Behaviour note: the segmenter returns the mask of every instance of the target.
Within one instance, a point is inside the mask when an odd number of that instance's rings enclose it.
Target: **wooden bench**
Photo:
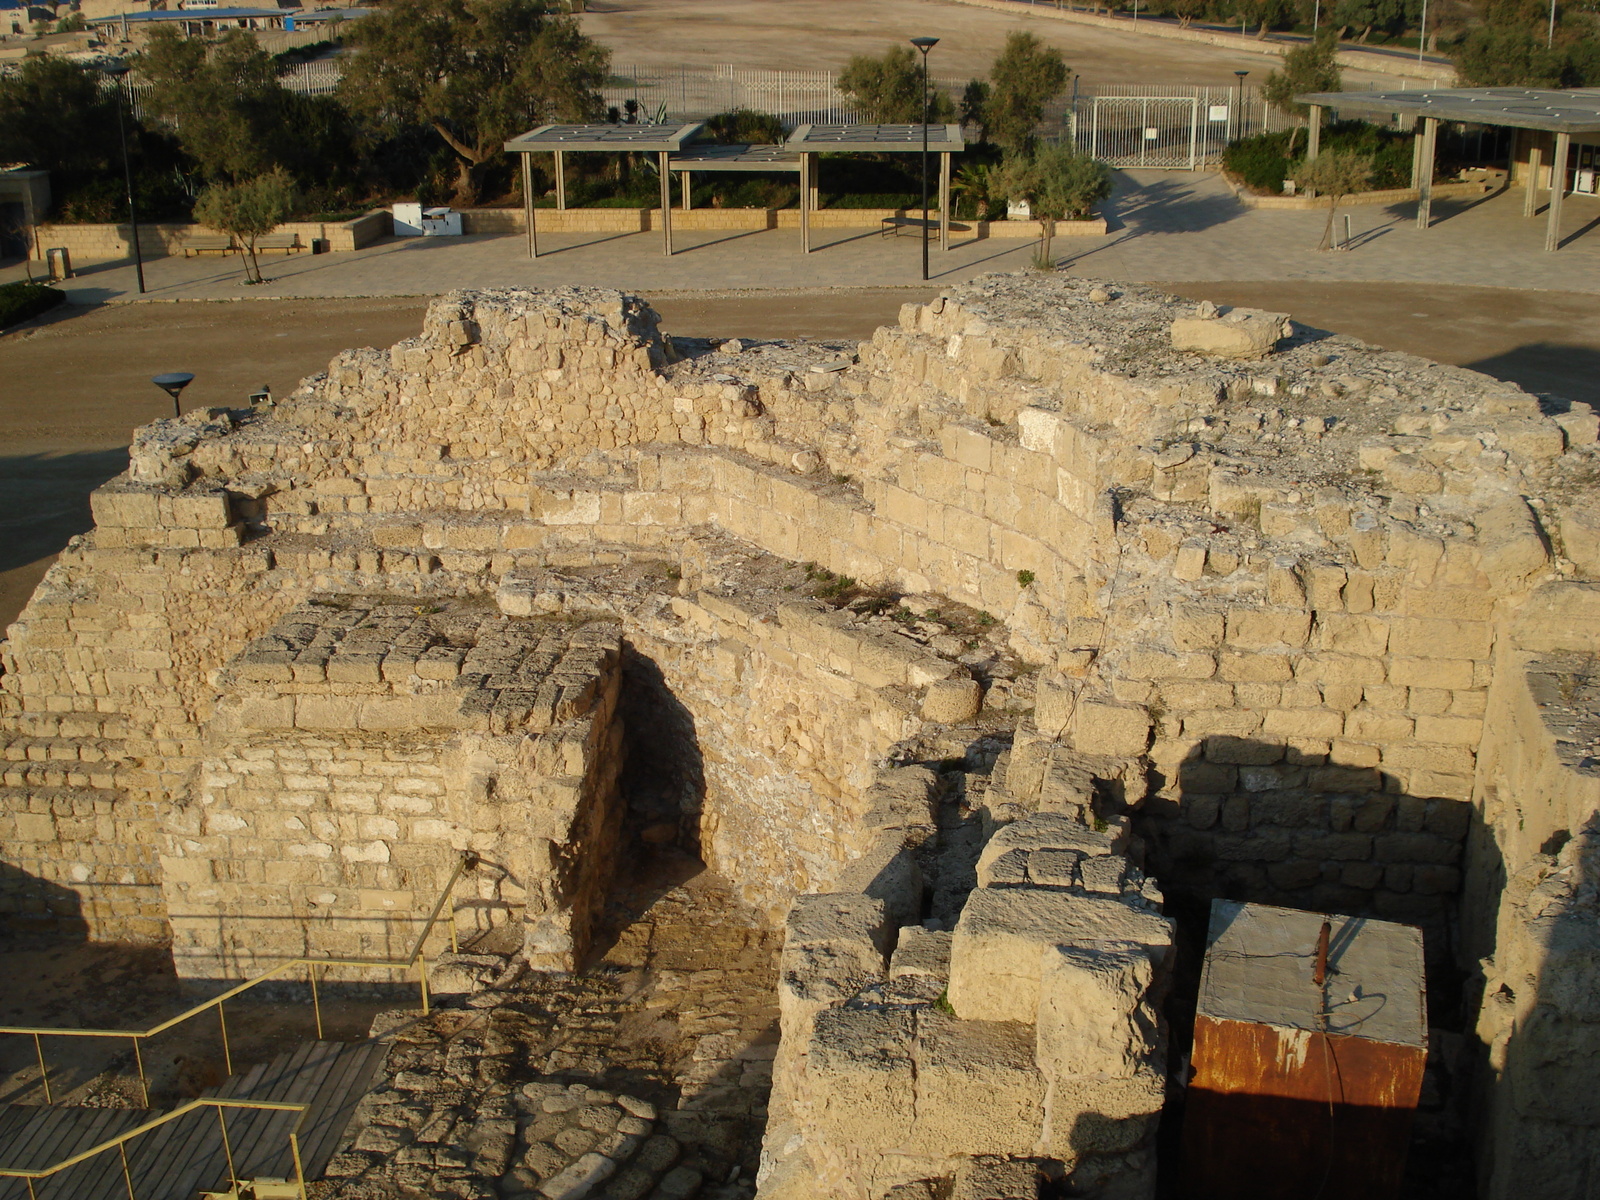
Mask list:
[[[305,250],[299,239],[298,233],[264,235],[256,240],[255,247],[257,252],[275,250],[290,253]]]
[[[231,236],[224,234],[195,234],[186,238],[182,245],[185,258],[205,252],[231,253],[237,250]]]

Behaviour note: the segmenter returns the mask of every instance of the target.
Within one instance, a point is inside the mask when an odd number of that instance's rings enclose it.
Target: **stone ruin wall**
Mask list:
[[[192,936],[197,972],[230,920],[279,916],[283,934],[221,956],[229,971],[344,937],[360,947],[375,914],[425,905],[460,850],[495,826],[476,809],[460,731],[395,740],[357,726],[233,726],[251,645],[313,598],[367,597],[398,605],[494,607],[504,621],[608,619],[660,669],[706,752],[704,778],[685,802],[690,839],[777,921],[797,895],[868,895],[839,881],[886,848],[872,817],[879,759],[915,734],[970,672],[959,660],[817,606],[744,602],[724,544],[992,613],[1035,678],[985,686],[1030,746],[1072,746],[1138,766],[1095,773],[1097,795],[1133,809],[1128,853],[1169,891],[1374,914],[1425,925],[1431,958],[1486,959],[1485,1037],[1502,1048],[1493,1070],[1537,1082],[1497,1090],[1492,1195],[1502,1194],[1544,1138],[1596,1125],[1555,1060],[1595,1041],[1588,1008],[1546,1000],[1594,951],[1590,759],[1570,754],[1573,697],[1529,686],[1532,656],[1592,656],[1600,525],[1591,506],[1597,420],[1584,411],[1549,414],[1514,386],[1340,339],[1297,334],[1269,357],[1234,360],[1173,350],[1172,325],[1191,311],[1153,293],[1070,280],[993,279],[957,288],[856,348],[785,343],[680,359],[642,303],[608,293],[460,293],[431,306],[423,334],[386,351],[348,351],[272,413],[201,412],[140,431],[128,474],[95,494],[96,530],[62,554],[4,649],[6,905],[32,918],[53,909],[100,937],[162,938],[191,899],[213,918]],[[374,772],[410,753],[442,789],[405,816],[328,810],[327,856],[267,876],[261,830],[207,831],[205,797],[269,818],[294,753]],[[1205,313],[1192,337],[1261,354],[1279,333]],[[654,586],[623,597],[586,594],[584,574],[621,564],[661,570]],[[888,972],[904,914],[857,922]],[[1159,969],[1122,964],[1120,994],[1136,1009],[1160,986]],[[985,884],[1089,897],[1084,881],[1035,884],[1028,877]],[[994,828],[1035,814],[1044,777],[1026,800],[995,809]],[[276,764],[260,789],[227,778],[243,760]],[[1039,1041],[1030,1068],[1042,1080],[1058,1069]],[[787,1043],[798,1055],[819,1026],[814,1013]],[[311,890],[336,896],[308,930]],[[433,854],[413,823],[439,822]]]

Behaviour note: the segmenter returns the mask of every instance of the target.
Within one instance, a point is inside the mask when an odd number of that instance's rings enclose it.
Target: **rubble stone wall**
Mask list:
[[[1029,667],[1030,739],[1138,764],[1096,784],[1130,810],[1164,887],[1422,922],[1436,960],[1463,878],[1490,897],[1580,837],[1593,807],[1581,766],[1494,734],[1547,722],[1549,706],[1527,696],[1518,623],[1555,581],[1600,579],[1600,519],[1593,514],[1597,419],[1482,376],[1295,328],[1275,315],[1198,311],[1147,290],[1020,276],[965,284],[862,343],[673,344],[641,301],[598,291],[459,293],[431,305],[422,335],[387,350],[349,350],[275,409],[198,412],[139,431],[127,474],[95,494],[96,531],[68,548],[5,643],[0,709],[18,761],[79,765],[8,771],[0,804],[22,840],[3,890],[15,907],[81,898],[98,935],[151,936],[149,912],[118,909],[116,888],[150,886],[147,858],[103,862],[87,848],[47,863],[38,787],[67,789],[78,821],[97,798],[135,825],[143,809],[192,815],[207,771],[220,776],[265,746],[216,722],[242,651],[313,595],[496,605],[507,619],[574,618],[592,603],[525,579],[652,558],[669,566],[654,603],[605,604],[688,700],[707,761],[699,833],[709,855],[775,920],[794,893],[852,894],[838,880],[887,851],[870,820],[873,771],[942,691],[999,686],[961,642],[933,653],[805,603],[748,606],[717,582],[705,549],[720,538],[896,595],[970,606]],[[1542,939],[1535,911],[1488,900],[1468,923],[1467,944],[1503,955]],[[267,851],[253,828],[209,860],[218,884]],[[1009,821],[1030,815],[1050,773],[1033,765],[1026,786],[1008,779]],[[212,794],[265,811],[271,791],[229,782]],[[415,896],[424,885],[394,869],[357,885]],[[326,748],[298,724],[267,757]],[[178,821],[157,836],[173,860],[197,830]],[[359,718],[347,742],[363,764],[378,764]],[[361,845],[363,813],[329,847]]]

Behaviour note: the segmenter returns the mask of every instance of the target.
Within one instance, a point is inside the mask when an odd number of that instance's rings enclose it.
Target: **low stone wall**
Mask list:
[[[67,249],[74,263],[132,258],[130,226],[124,224],[47,224],[38,226],[35,247],[41,261],[46,250],[59,247]],[[325,239],[331,252],[358,250],[389,234],[393,225],[387,211],[379,210],[345,222],[289,222],[274,228],[274,235],[296,234],[308,253],[313,239]],[[213,235],[217,232],[201,225],[188,223],[140,223],[139,228],[139,249],[145,259],[182,254],[185,241],[195,234]]]
[[[661,230],[660,209],[571,208],[563,210],[538,208],[535,218],[538,231],[546,233],[634,232]],[[699,208],[689,210],[673,209],[673,230],[686,232],[732,230],[799,229],[799,209],[733,209]],[[822,209],[813,211],[808,218],[813,229],[881,229],[887,220],[920,220],[920,209]],[[471,235],[522,233],[526,227],[522,209],[478,209],[462,211],[464,233]],[[956,221],[951,224],[952,236],[983,238],[1034,238],[1041,235],[1038,221]],[[1104,217],[1087,220],[1057,222],[1056,236],[1103,236],[1107,230]]]
[[[1278,196],[1255,194],[1237,184],[1231,184],[1239,200],[1249,207],[1266,210],[1300,211],[1323,210],[1327,209],[1327,198],[1313,195]],[[1386,205],[1416,202],[1421,195],[1416,188],[1356,192],[1340,198],[1340,207]],[[1452,199],[1482,196],[1494,191],[1500,185],[1490,182],[1474,182],[1434,184],[1432,191],[1433,199]]]

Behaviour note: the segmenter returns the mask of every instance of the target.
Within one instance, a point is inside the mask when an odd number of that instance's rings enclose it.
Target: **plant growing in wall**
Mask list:
[[[213,184],[202,192],[195,206],[195,217],[203,224],[232,235],[243,243],[246,257],[246,283],[257,284],[263,283],[256,252],[257,239],[269,233],[292,214],[297,199],[293,181],[286,171],[278,168],[253,180],[238,184]]]

